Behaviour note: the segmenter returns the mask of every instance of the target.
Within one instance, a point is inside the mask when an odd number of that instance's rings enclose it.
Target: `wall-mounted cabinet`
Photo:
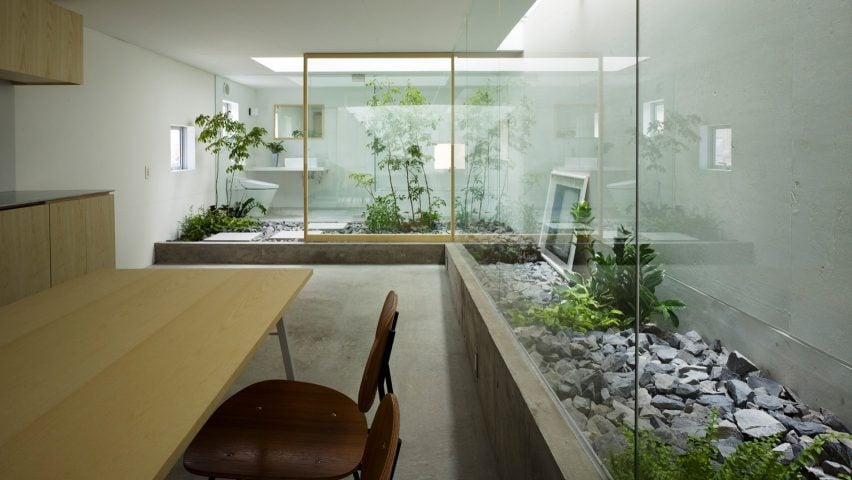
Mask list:
[[[306,131],[309,138],[322,138],[324,126],[324,110],[322,105],[309,105],[307,119],[308,123],[306,130],[304,125],[304,111],[302,105],[296,105],[276,104],[274,107],[274,135],[276,139],[294,139],[303,138]]]
[[[44,0],[0,0],[0,79],[27,84],[81,84],[83,80],[83,24],[81,15]]]

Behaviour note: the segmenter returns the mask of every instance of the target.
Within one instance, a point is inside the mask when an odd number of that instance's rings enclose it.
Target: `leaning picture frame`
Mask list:
[[[555,170],[551,172],[539,241],[539,246],[543,258],[561,273],[572,270],[576,247],[576,239],[574,233],[575,225],[571,214],[572,206],[577,202],[586,199],[589,177],[588,175]]]

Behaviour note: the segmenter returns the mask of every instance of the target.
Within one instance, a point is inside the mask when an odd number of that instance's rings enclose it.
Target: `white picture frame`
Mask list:
[[[572,271],[574,258],[576,250],[576,239],[574,233],[575,226],[571,212],[572,207],[577,201],[585,200],[589,181],[589,175],[553,170],[550,177],[539,241],[539,247],[543,258],[561,273]]]

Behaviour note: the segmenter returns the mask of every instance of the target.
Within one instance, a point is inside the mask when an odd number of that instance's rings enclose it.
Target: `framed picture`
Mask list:
[[[571,214],[572,206],[577,202],[586,198],[589,176],[580,174],[552,171],[549,184],[545,207],[539,244],[543,257],[560,272],[572,269],[576,246],[574,235],[574,222]]]

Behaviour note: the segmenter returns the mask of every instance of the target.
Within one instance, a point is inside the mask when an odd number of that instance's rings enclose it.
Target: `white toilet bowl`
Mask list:
[[[241,203],[250,198],[254,198],[259,204],[268,209],[279,187],[277,184],[256,180],[238,176],[234,179],[235,183],[233,191],[233,199],[234,203]],[[250,213],[254,216],[261,216],[261,212],[256,208]]]

